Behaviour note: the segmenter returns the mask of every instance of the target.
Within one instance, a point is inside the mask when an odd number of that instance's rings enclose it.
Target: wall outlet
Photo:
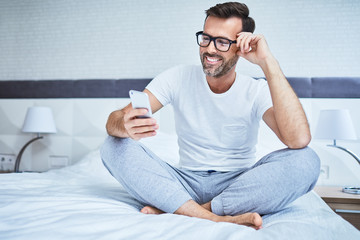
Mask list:
[[[67,156],[54,155],[50,155],[49,158],[49,168],[51,169],[55,169],[64,167],[68,165],[69,163],[69,157]]]
[[[0,153],[0,171],[5,172],[13,172],[15,167],[15,163],[16,159],[14,154],[8,154]]]
[[[321,165],[320,170],[320,174],[319,178],[325,179],[329,179],[329,166],[327,165]]]

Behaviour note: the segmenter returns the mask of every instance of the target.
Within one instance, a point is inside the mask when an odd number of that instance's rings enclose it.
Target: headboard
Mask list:
[[[142,91],[151,80],[152,79],[95,79],[89,80],[83,79],[85,80],[47,80],[7,81],[0,81],[0,98],[127,98],[130,89],[138,90]]]
[[[21,81],[17,80],[9,81],[0,81],[0,98],[88,98],[127,98],[129,89],[142,90],[152,79],[104,79],[82,80],[33,80]],[[310,78],[302,77],[290,77],[287,79],[297,94],[299,98],[360,98],[360,77],[314,77]]]

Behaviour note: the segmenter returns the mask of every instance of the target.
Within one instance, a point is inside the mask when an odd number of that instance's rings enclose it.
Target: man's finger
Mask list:
[[[129,120],[130,119],[135,118],[135,117],[145,115],[148,111],[147,109],[143,108],[139,109],[134,109],[128,112],[127,116]]]

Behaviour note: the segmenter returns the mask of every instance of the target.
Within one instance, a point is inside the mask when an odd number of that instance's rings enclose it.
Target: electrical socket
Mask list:
[[[15,167],[15,155],[13,154],[8,154],[0,153],[0,171],[3,172],[13,172]]]
[[[320,170],[320,178],[325,179],[329,179],[329,166],[327,165],[321,165]]]
[[[68,156],[56,155],[51,155],[50,154],[48,163],[49,165],[49,169],[55,169],[64,167],[68,165],[69,163],[69,158]]]

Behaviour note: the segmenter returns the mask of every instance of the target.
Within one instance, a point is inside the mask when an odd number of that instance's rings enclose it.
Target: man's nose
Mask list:
[[[217,50],[215,46],[215,42],[213,41],[211,41],[207,48],[208,48],[208,52],[210,53],[214,53],[218,51]]]

